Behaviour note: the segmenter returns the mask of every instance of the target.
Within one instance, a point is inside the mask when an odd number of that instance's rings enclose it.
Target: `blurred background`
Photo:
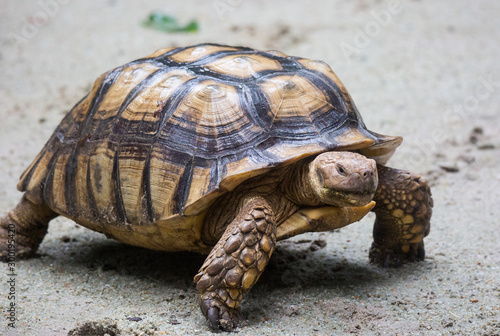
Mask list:
[[[39,151],[61,119],[86,92],[101,73],[161,48],[211,42],[278,50],[290,55],[322,60],[329,64],[350,91],[369,129],[380,133],[404,136],[405,141],[391,161],[391,165],[425,174],[432,184],[436,203],[432,230],[427,242],[428,262],[401,270],[380,270],[367,263],[372,217],[339,233],[321,236],[329,245],[312,255],[308,244],[289,244],[276,253],[277,262],[269,278],[246,303],[251,325],[243,334],[328,334],[332,332],[370,334],[474,334],[497,335],[500,328],[498,304],[498,267],[500,263],[497,202],[500,198],[499,150],[500,24],[500,2],[491,0],[361,0],[345,1],[333,0],[291,1],[237,0],[101,1],[47,0],[32,1],[0,0],[0,202],[2,214],[17,203],[20,194],[14,189],[19,176]],[[52,335],[64,334],[80,321],[110,315],[120,321],[131,311],[108,313],[120,305],[115,292],[85,288],[93,304],[76,308],[72,302],[85,302],[78,288],[83,273],[113,283],[131,280],[119,274],[102,273],[103,262],[94,254],[84,254],[79,264],[66,255],[68,249],[79,255],[92,242],[98,246],[105,244],[103,238],[60,219],[54,223],[40,250],[44,258],[24,263],[24,310],[19,320],[27,334],[49,329]],[[175,297],[168,304],[145,293],[146,302],[125,291],[133,300],[132,308],[145,304],[143,312],[150,312],[157,306],[166,312],[182,305],[194,314],[176,316],[181,325],[171,323],[157,329],[204,334],[208,329],[196,307],[196,294],[190,284],[190,270],[181,274],[188,285],[169,287],[152,269],[140,269],[155,279],[162,297]],[[322,269],[334,269],[338,269],[318,285]],[[151,282],[135,273],[136,289]],[[294,275],[297,280],[288,285],[280,274]],[[289,261],[296,253],[304,255],[295,267]],[[77,237],[73,245],[61,244],[60,238]],[[56,288],[69,283],[67,294],[56,292]],[[276,276],[280,279],[283,290],[271,286]],[[188,294],[183,303],[177,294],[180,288]],[[128,248],[117,246],[113,252],[127,254]],[[139,252],[148,262],[157,257]],[[359,276],[365,279],[355,287],[350,287]],[[47,271],[47,264],[55,265],[56,273]],[[382,293],[378,298],[365,294],[371,291]],[[85,266],[87,262],[98,265],[96,270]],[[156,324],[162,317],[148,315]],[[315,241],[318,236],[306,236],[306,240]],[[197,260],[189,264],[196,272]],[[34,274],[44,274],[44,282]],[[53,309],[49,314],[41,305]],[[94,286],[104,286],[100,279]],[[278,311],[263,306],[283,308]],[[169,277],[182,281],[170,272]]]

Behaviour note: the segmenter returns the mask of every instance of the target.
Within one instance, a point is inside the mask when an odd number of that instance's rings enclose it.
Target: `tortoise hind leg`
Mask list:
[[[428,183],[419,176],[408,172],[378,165],[377,169],[379,177],[379,186],[373,200],[377,203],[373,211],[377,214],[373,231],[374,240],[369,253],[370,261],[383,267],[398,266],[407,261],[419,261],[424,259],[425,255],[423,238],[428,235],[430,228],[430,221],[433,203]]]
[[[34,204],[24,196],[16,207],[0,220],[0,260],[4,261],[9,261],[13,258],[17,259],[26,258],[33,256],[47,232],[49,221],[59,215],[54,212],[45,205]]]
[[[215,329],[230,331],[241,323],[242,317],[239,308],[243,293],[248,292],[258,279],[264,270],[274,249],[276,241],[276,224],[272,210],[267,201],[261,197],[252,197],[245,200],[237,216],[227,227],[224,233],[207,258],[194,280],[197,288],[201,294],[200,306],[203,313],[207,318],[211,327]]]

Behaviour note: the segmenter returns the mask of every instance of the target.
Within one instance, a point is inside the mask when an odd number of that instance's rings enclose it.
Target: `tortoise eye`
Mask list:
[[[342,165],[338,164],[337,167],[337,171],[338,169],[339,174],[344,175],[344,176],[348,174],[347,173],[345,169]]]

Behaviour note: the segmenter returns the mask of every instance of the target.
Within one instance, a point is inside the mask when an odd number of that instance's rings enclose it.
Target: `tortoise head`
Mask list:
[[[327,152],[319,155],[309,164],[309,182],[320,201],[326,204],[338,206],[362,206],[368,204],[372,199],[378,185],[378,179],[376,163],[375,161],[357,153],[339,151],[341,152]]]

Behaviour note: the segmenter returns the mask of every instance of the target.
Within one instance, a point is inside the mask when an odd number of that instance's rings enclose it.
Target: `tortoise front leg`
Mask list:
[[[386,167],[378,165],[379,186],[374,197],[376,205],[373,211],[377,214],[373,231],[374,241],[370,250],[369,257],[371,262],[385,267],[398,266],[407,261],[419,261],[424,259],[425,255],[423,238],[429,234],[433,202],[430,189],[427,182],[419,176],[406,171]]]
[[[215,329],[220,328],[227,331],[231,330],[241,322],[242,318],[239,308],[243,293],[248,292],[258,279],[264,270],[274,249],[276,241],[276,224],[273,212],[268,202],[261,197],[252,197],[246,199],[236,218],[228,225],[224,233],[209,255],[194,279],[197,288],[201,294],[200,306],[203,313],[207,318],[211,327]]]

